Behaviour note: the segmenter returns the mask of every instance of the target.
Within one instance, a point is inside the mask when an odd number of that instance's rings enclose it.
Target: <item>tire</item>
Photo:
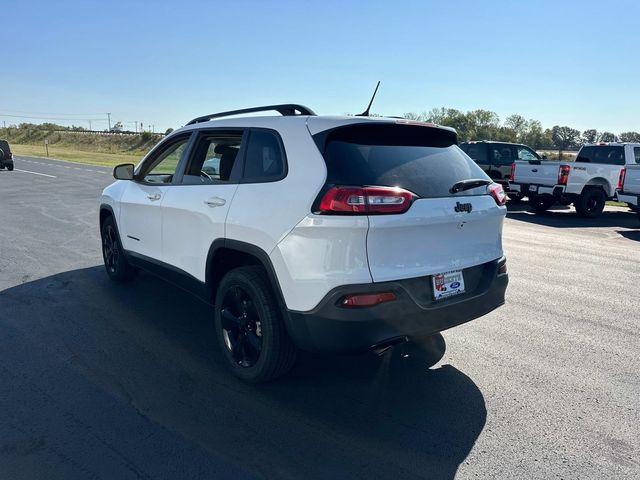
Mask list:
[[[6,165],[0,165],[0,170],[4,170],[5,166]]]
[[[515,192],[510,192],[507,194],[509,199],[513,202],[520,202],[524,199],[525,195],[521,194],[523,193]]]
[[[258,266],[247,266],[233,269],[224,276],[216,292],[214,315],[214,322],[219,344],[227,365],[235,376],[245,381],[253,383],[267,382],[283,375],[291,369],[296,359],[296,348],[286,330],[281,309],[272,287],[263,268]]]
[[[638,206],[631,203],[627,203],[628,208],[633,211],[635,212],[639,212],[640,214],[640,210]]]
[[[529,197],[529,204],[533,210],[537,213],[543,213],[553,206],[555,202],[555,198],[550,195],[536,195]]]
[[[120,283],[132,280],[136,275],[138,270],[129,263],[125,257],[116,226],[113,217],[109,216],[104,221],[101,227],[102,251],[105,268],[110,279],[116,282]]]
[[[605,192],[600,188],[588,188],[583,191],[575,204],[576,211],[581,216],[589,218],[595,218],[601,215],[605,205],[606,199]]]
[[[12,163],[7,165],[7,170],[9,171],[13,171],[14,169],[14,164]]]

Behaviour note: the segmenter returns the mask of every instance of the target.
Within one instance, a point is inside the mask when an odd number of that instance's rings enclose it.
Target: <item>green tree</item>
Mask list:
[[[610,132],[602,132],[599,137],[599,141],[604,142],[615,142],[616,140],[616,135]]]
[[[517,114],[513,114],[506,118],[503,126],[509,129],[515,133],[514,140],[512,141],[524,142],[525,137],[528,129],[528,123],[526,119],[522,116]]]
[[[525,131],[523,137],[520,141],[525,144],[530,146],[535,149],[537,149],[544,145],[544,134],[541,122],[532,119],[527,122]]]
[[[560,158],[562,158],[562,152],[567,149],[578,144],[580,136],[580,131],[567,126],[554,126],[551,130],[553,143],[558,149]]]
[[[619,135],[620,140],[621,142],[640,143],[640,133],[633,131],[629,131],[631,132],[624,132]]]
[[[585,143],[595,143],[597,140],[599,136],[599,132],[595,129],[587,129],[582,133],[582,137],[581,138],[584,144]]]

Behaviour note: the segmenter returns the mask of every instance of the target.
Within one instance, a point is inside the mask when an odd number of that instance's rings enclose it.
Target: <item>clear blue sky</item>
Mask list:
[[[112,112],[112,120],[136,120],[155,125],[156,131],[179,126],[200,114],[267,103],[299,102],[323,114],[357,113],[365,107],[377,79],[383,81],[372,111],[392,116],[444,106],[465,110],[483,108],[497,112],[502,119],[513,112],[540,120],[546,128],[556,124],[618,132],[640,129],[640,4],[636,1],[440,1],[226,1],[119,2],[3,0],[2,5],[2,37],[0,83],[0,113],[32,112],[76,114]],[[22,120],[0,115],[0,119],[12,123]],[[77,118],[104,118],[96,115],[81,115]],[[106,120],[92,126],[106,128]]]

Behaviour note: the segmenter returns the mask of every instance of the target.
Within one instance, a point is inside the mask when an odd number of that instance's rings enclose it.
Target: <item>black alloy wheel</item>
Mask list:
[[[284,309],[264,268],[258,265],[248,265],[233,269],[225,274],[216,290],[214,316],[215,329],[219,344],[227,366],[234,375],[247,382],[256,383],[270,381],[287,373],[295,363],[297,349],[289,335],[285,326]]]
[[[103,222],[101,227],[102,249],[104,263],[107,273],[112,280],[118,282],[125,282],[134,278],[138,270],[129,263],[123,251],[113,217],[109,216]]]
[[[250,294],[238,285],[234,285],[226,291],[220,306],[224,342],[232,357],[237,364],[242,367],[252,367],[258,362],[262,349],[262,323],[254,302]]]
[[[110,274],[116,274],[120,254],[117,236],[114,228],[110,223],[104,226],[102,242],[103,246],[103,255],[105,266]]]

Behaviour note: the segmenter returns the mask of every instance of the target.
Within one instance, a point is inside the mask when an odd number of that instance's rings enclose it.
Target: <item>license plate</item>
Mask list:
[[[538,186],[536,185],[530,185],[529,187],[529,191],[532,192],[538,192]]]
[[[438,274],[432,276],[432,282],[435,300],[439,300],[464,293],[465,291],[464,280],[462,271],[453,271],[449,272]]]

